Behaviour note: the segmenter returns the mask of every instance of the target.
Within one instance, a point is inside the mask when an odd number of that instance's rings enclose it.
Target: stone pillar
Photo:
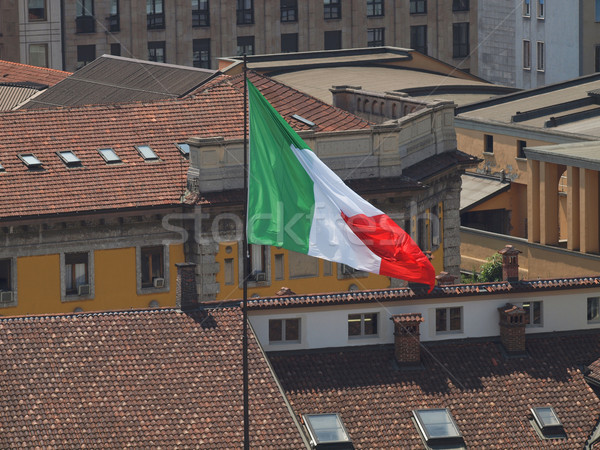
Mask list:
[[[219,270],[219,264],[215,261],[219,246],[217,242],[209,242],[207,237],[206,242],[197,245],[196,259],[197,263],[197,283],[201,301],[207,301],[216,300],[216,295],[219,291],[219,285],[216,279],[216,275]]]
[[[420,363],[420,334],[419,329],[420,325],[424,320],[419,312],[414,314],[402,314],[394,315],[390,318],[394,321],[394,327],[395,357],[397,362],[402,365],[415,365]]]
[[[600,251],[598,210],[599,204],[599,189],[598,172],[593,170],[585,169],[580,169],[580,212],[581,216],[580,227],[580,251],[586,253],[596,253]]]
[[[580,250],[580,169],[577,167],[569,166],[567,169],[567,219],[568,226],[567,245],[568,250]]]
[[[546,245],[557,245],[559,240],[558,231],[558,179],[559,177],[557,165],[542,161],[540,164],[540,237],[540,243]]]
[[[195,273],[196,264],[192,263],[176,263],[175,265],[177,269],[176,288],[176,307],[183,311],[195,309],[198,307],[198,296],[196,282],[196,271]]]
[[[521,354],[526,351],[525,330],[525,311],[523,308],[508,303],[503,307],[498,308],[500,319],[500,336],[501,342],[508,354]]]
[[[528,242],[540,242],[540,172],[539,161],[528,159],[527,163],[528,165],[529,179],[527,189],[527,198]]]
[[[443,270],[452,275],[458,278],[460,277],[460,265],[461,261],[460,254],[460,199],[461,181],[460,174],[456,174],[456,178],[449,179],[445,190],[446,194],[443,203],[443,209],[439,208],[441,223],[440,229],[443,230]]]

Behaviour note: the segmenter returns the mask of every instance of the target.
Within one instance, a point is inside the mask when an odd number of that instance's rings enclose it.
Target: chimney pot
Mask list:
[[[435,277],[438,283],[438,286],[443,286],[452,285],[456,279],[456,277],[444,271],[442,271]]]
[[[525,328],[526,324],[525,315],[525,310],[521,307],[507,303],[505,306],[498,308],[500,319],[500,336],[501,342],[508,354],[521,354],[526,352],[525,337]]]
[[[420,325],[424,320],[420,313],[411,313],[409,314],[403,314],[393,315],[391,318],[394,322],[395,357],[397,362],[402,365],[416,365],[420,363],[420,334],[419,329]]]
[[[518,255],[523,252],[516,249],[511,245],[507,245],[502,249],[497,252],[502,255],[503,280],[510,282],[517,282],[519,278],[518,273],[519,264],[518,263]]]
[[[195,309],[199,307],[196,279],[196,263],[175,263],[177,270],[176,295],[176,307],[183,311]]]

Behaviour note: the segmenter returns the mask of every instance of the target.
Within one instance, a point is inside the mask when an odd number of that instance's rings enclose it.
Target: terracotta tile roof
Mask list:
[[[0,423],[0,447],[95,448],[201,448],[220,449],[241,448],[243,439],[241,345],[242,324],[240,308],[207,309],[207,316],[197,312],[184,313],[169,309],[31,317],[0,318],[0,341],[4,350],[0,363],[0,410],[5,412]],[[249,338],[251,448],[303,448],[302,438],[255,338]]]
[[[396,323],[403,324],[403,323],[414,322],[424,322],[425,320],[420,313],[405,313],[403,314],[397,314],[392,316],[392,320]]]
[[[181,196],[185,187],[188,163],[174,144],[193,136],[208,137],[241,138],[243,134],[243,99],[240,81],[236,81],[227,76],[221,76],[187,99],[105,106],[88,106],[48,110],[26,110],[0,114],[0,164],[6,169],[0,172],[0,218],[6,219],[49,214],[63,214],[121,208],[141,208],[181,204]],[[266,97],[277,105],[283,105],[288,101],[294,104],[293,112],[317,122],[320,130],[327,131],[368,128],[368,123],[348,113],[311,99],[304,104],[305,95],[277,83],[271,83],[263,77],[253,74],[252,78],[260,89],[265,89]],[[68,168],[55,153],[70,149],[82,160],[82,167]],[[107,165],[96,150],[106,147],[112,147],[122,160],[122,164]],[[19,153],[32,153],[43,163],[42,170],[29,170],[18,157]],[[145,162],[138,153],[134,145],[150,145],[159,157],[159,161]],[[291,124],[296,130],[305,129],[306,125],[294,120]]]
[[[51,86],[68,77],[71,73],[58,70],[39,67],[1,60],[0,61],[0,82],[18,83],[27,82]]]
[[[425,288],[401,288],[345,292],[258,298],[248,299],[248,309],[268,309],[325,305],[357,304],[368,303],[382,303],[406,300],[434,298],[446,298],[476,295],[492,295],[502,293],[549,291],[567,289],[587,288],[600,286],[600,276],[589,276],[568,278],[512,282],[502,281],[498,282],[436,286],[429,294]]]
[[[372,346],[349,349],[337,349],[330,352],[283,352],[268,355],[296,414],[339,412],[356,449],[389,448],[424,448],[411,416],[412,409],[449,408],[463,436],[467,449],[582,448],[598,422],[600,414],[600,402],[580,372],[581,365],[597,357],[600,352],[600,332],[572,335],[527,336],[527,358],[507,358],[496,341],[459,341],[424,344],[421,370],[404,370],[393,364],[393,346]],[[563,425],[568,439],[541,440],[530,423],[530,407],[552,405]]]

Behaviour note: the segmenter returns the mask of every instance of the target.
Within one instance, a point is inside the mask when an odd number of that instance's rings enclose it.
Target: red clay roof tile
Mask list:
[[[14,83],[29,82],[52,86],[72,74],[71,73],[58,70],[34,66],[12,62],[0,60],[0,82],[7,82]]]

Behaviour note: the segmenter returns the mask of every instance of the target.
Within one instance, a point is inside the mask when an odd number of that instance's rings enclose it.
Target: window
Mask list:
[[[590,323],[595,323],[600,322],[600,297],[592,297],[587,299],[587,321]]]
[[[71,151],[62,151],[57,153],[59,156],[68,167],[72,167],[81,166],[81,160]]]
[[[600,72],[600,45],[596,45],[595,48],[595,70],[596,72]]]
[[[430,251],[430,243],[429,239],[430,235],[430,223],[425,213],[423,216],[418,218],[417,223],[418,234],[417,237],[417,244],[422,251]]]
[[[193,63],[194,67],[209,69],[211,64],[210,47],[210,39],[193,39]]]
[[[532,0],[523,0],[523,16],[529,17],[530,15],[530,1]]]
[[[324,31],[324,50],[334,50],[342,48],[342,33],[340,29],[336,31]]]
[[[468,21],[463,23],[453,23],[453,58],[465,57],[469,55],[469,25]]]
[[[79,295],[77,296],[89,295],[90,291],[89,280],[89,273],[88,269],[89,263],[89,258],[88,253],[68,253],[64,255],[65,261],[65,291],[67,295]]]
[[[40,168],[42,165],[41,161],[36,157],[32,154],[18,154],[19,157],[25,165],[29,168]]]
[[[468,11],[470,7],[469,2],[469,0],[453,0],[453,4],[452,7],[453,11]]]
[[[523,68],[526,69],[530,69],[531,67],[531,48],[530,41],[528,40],[523,40]]]
[[[154,247],[142,247],[140,251],[141,255],[141,288],[156,287],[164,287],[164,249],[161,245]]]
[[[595,20],[596,22],[600,22],[600,0],[596,0],[595,3]]]
[[[79,67],[83,66],[95,60],[96,56],[96,48],[94,44],[90,45],[77,45],[77,62]]]
[[[77,0],[76,7],[76,33],[95,33],[95,28],[94,7],[93,0]]]
[[[281,22],[296,22],[298,19],[298,11],[297,0],[281,0],[280,2]]]
[[[324,0],[324,19],[341,19],[341,0]]]
[[[43,21],[47,19],[46,14],[46,0],[28,0],[28,21]]]
[[[209,4],[208,0],[192,0],[192,27],[205,27],[210,25],[210,19]]]
[[[43,67],[48,67],[48,44],[29,44],[29,64],[34,66]]]
[[[384,28],[372,28],[367,30],[367,47],[375,47],[384,46]]]
[[[494,152],[493,141],[493,135],[489,135],[485,134],[484,137],[484,150],[483,148],[484,153],[492,153]]]
[[[410,14],[425,14],[427,11],[427,5],[426,0],[410,0]]]
[[[384,14],[384,1],[382,0],[367,0],[367,17],[383,16]]]
[[[544,71],[545,69],[545,57],[544,52],[545,54],[544,42],[537,42],[537,70],[540,71]]]
[[[274,258],[275,270],[275,279],[278,280],[283,280],[284,278],[285,269],[284,264],[284,254],[276,254]]]
[[[159,158],[151,148],[151,147],[146,145],[142,145],[140,146],[135,146],[140,155],[142,156],[144,160],[156,160]]]
[[[250,256],[250,275],[249,279],[253,281],[266,281],[266,251],[267,247],[266,246],[251,244],[248,248]]]
[[[453,332],[458,332],[462,331],[462,307],[449,307],[445,308],[436,308],[436,332],[440,333]]]
[[[421,25],[419,26],[410,26],[410,44],[411,48],[423,54],[427,54],[427,25]]]
[[[428,446],[439,444],[451,445],[452,444],[464,444],[462,436],[450,412],[447,408],[442,408],[438,409],[425,409],[413,410],[413,416],[417,424],[418,429]]]
[[[338,414],[304,414],[303,418],[315,449],[324,448],[323,444],[330,448],[328,444],[341,444],[345,443],[350,444],[351,440]],[[335,448],[350,448],[345,446],[341,447],[336,446]]]
[[[121,45],[118,43],[112,43],[110,46],[110,54],[116,56],[121,56]]]
[[[544,18],[545,12],[545,1],[543,0],[537,0],[537,18]]]
[[[175,145],[186,158],[189,158],[190,151],[190,147],[189,144],[185,143],[176,143]]]
[[[116,32],[120,31],[120,23],[119,4],[119,0],[111,0],[110,13],[107,19],[108,21],[108,27],[110,32]]]
[[[280,342],[300,342],[300,318],[293,318],[291,319],[273,319],[269,320],[269,343]]]
[[[533,407],[531,410],[533,416],[533,420],[532,424],[534,428],[540,435],[544,439],[564,439],[566,436],[563,425],[556,414],[554,410],[551,406],[545,406],[543,407]]]
[[[226,258],[224,261],[224,271],[225,285],[233,285],[235,281],[234,280],[234,259],[232,258]]]
[[[525,310],[525,322],[527,326],[542,326],[542,301],[521,302],[520,306]]]
[[[163,4],[163,0],[146,0],[147,12],[147,29],[165,29],[165,18]]]
[[[105,161],[110,164],[112,163],[116,163],[121,162],[121,160],[119,156],[115,153],[113,149],[109,148],[104,148],[106,149],[99,149],[98,151]]]
[[[517,140],[517,158],[526,158],[526,156],[524,150],[527,145],[526,141],[522,140]]]
[[[237,25],[250,24],[254,24],[254,17],[253,0],[237,0]]]
[[[329,276],[333,275],[333,265],[331,261],[323,260],[322,259],[323,269],[323,276]]]
[[[237,56],[241,56],[245,54],[248,55],[254,55],[254,36],[241,36],[237,38]]]
[[[162,63],[166,62],[165,48],[166,44],[165,41],[152,41],[148,43],[148,61],[160,62]]]
[[[12,276],[11,278],[12,270],[12,263],[11,259],[0,259],[0,292],[12,291]]]
[[[288,34],[281,34],[281,52],[283,53],[298,52],[298,33],[292,33]]]
[[[378,313],[364,313],[360,314],[348,314],[348,337],[367,336],[374,336],[378,334]]]

